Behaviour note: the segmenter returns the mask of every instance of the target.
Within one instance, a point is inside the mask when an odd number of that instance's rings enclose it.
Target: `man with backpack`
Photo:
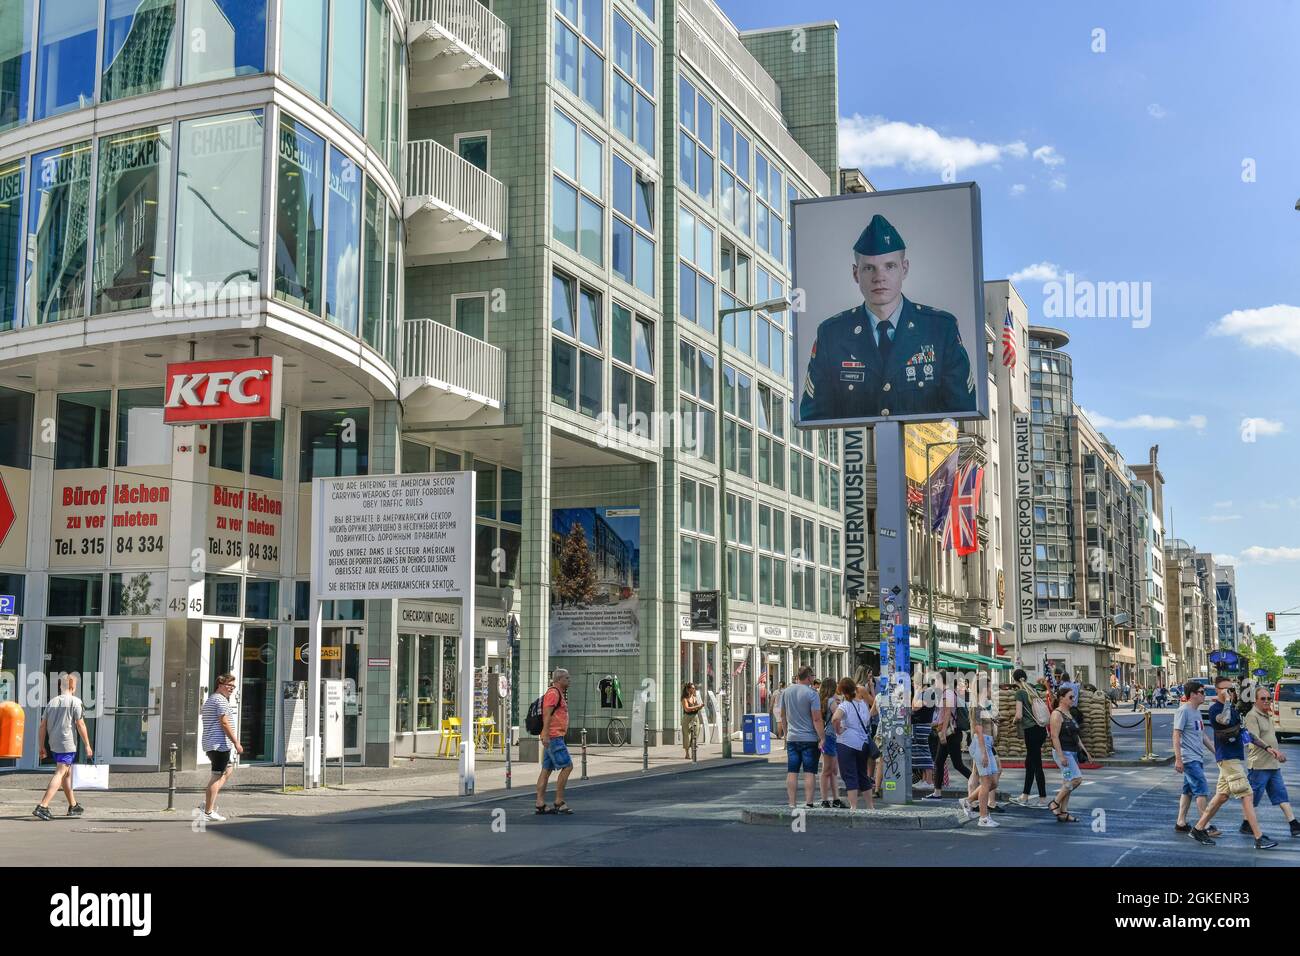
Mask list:
[[[526,721],[526,729],[540,737],[542,745],[542,766],[536,785],[536,813],[540,815],[557,814],[570,815],[574,812],[566,803],[564,797],[565,786],[573,768],[573,763],[565,742],[569,721],[569,715],[565,693],[571,679],[567,669],[559,668],[553,672],[550,685],[546,692],[531,705]],[[546,791],[551,772],[558,771],[555,802],[551,808],[546,806]]]

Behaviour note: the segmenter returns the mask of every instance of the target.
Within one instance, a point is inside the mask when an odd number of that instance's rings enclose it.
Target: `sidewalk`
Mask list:
[[[506,791],[506,763],[500,752],[489,755],[476,753],[476,792],[471,798],[458,796],[458,760],[445,757],[400,758],[391,768],[347,767],[343,784],[338,784],[339,768],[335,765],[328,768],[325,787],[302,791],[302,768],[294,765],[287,769],[288,792],[282,792],[280,766],[239,766],[223,790],[220,805],[237,815],[302,816],[374,807],[401,801],[435,801],[435,806],[454,806],[483,799],[533,795],[539,764],[512,762],[512,790]],[[79,791],[78,797],[86,803],[88,819],[124,814],[163,813],[167,805],[168,773],[113,773],[109,791]],[[588,747],[587,780],[582,780],[581,749],[573,747],[574,769],[567,788],[573,793],[587,786],[643,776],[643,752],[636,747]],[[683,758],[679,745],[650,747],[648,775],[675,774],[718,769],[772,759],[785,760],[783,750],[772,757],[743,755],[736,741],[731,760],[722,760],[720,743],[700,748],[698,764]],[[28,816],[49,783],[49,770],[0,773],[0,819]],[[177,772],[175,808],[186,815],[197,803],[210,777],[207,770]],[[51,806],[57,817],[66,809],[63,796],[57,794]],[[549,789],[554,794],[554,774]]]

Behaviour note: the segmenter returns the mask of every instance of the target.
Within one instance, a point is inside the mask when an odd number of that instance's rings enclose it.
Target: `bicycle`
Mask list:
[[[607,724],[605,731],[607,741],[611,746],[619,747],[625,744],[628,738],[627,728],[625,722],[621,719],[617,717],[612,717]]]

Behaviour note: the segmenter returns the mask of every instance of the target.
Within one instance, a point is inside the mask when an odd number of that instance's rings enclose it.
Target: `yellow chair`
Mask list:
[[[462,740],[462,736],[460,731],[461,723],[460,718],[454,718],[444,719],[441,723],[441,738],[438,755],[451,757],[459,755],[459,750]]]
[[[476,746],[490,752],[494,749],[493,743],[494,738],[499,744],[502,740],[502,734],[496,729],[495,720],[491,717],[481,717],[476,720],[475,737]]]

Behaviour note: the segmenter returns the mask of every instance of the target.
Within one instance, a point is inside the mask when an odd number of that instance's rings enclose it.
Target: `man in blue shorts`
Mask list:
[[[62,692],[51,700],[39,727],[40,755],[42,760],[52,754],[55,761],[55,771],[43,799],[33,811],[34,816],[47,822],[53,818],[48,806],[57,792],[62,789],[68,802],[68,817],[82,816],[84,809],[77,800],[72,787],[72,766],[77,756],[77,734],[85,744],[87,759],[93,759],[93,753],[84,719],[84,705],[76,695],[78,678],[76,674],[65,674],[61,681]],[[47,751],[47,734],[49,746]]]
[[[1192,800],[1195,799],[1199,815],[1205,813],[1210,791],[1203,767],[1206,750],[1213,746],[1205,732],[1199,709],[1205,697],[1205,688],[1198,681],[1188,681],[1184,688],[1186,700],[1175,714],[1173,725],[1173,745],[1176,771],[1183,775],[1183,783],[1175,829],[1178,833],[1189,833],[1191,828],[1187,818]],[[1211,827],[1211,836],[1220,835],[1215,827]]]
[[[536,813],[540,815],[551,814],[570,815],[574,813],[565,800],[565,786],[573,768],[572,758],[567,749],[566,739],[569,723],[569,713],[565,694],[570,682],[569,671],[558,667],[553,673],[551,684],[543,697],[543,724],[539,738],[543,741],[542,766],[536,785]],[[550,774],[554,771],[558,771],[555,800],[553,807],[547,808],[545,800]]]
[[[805,805],[813,808],[814,790],[818,773],[819,755],[825,739],[825,730],[819,696],[812,686],[813,668],[805,666],[798,672],[797,682],[786,688],[782,695],[780,729],[786,740],[787,774],[786,784],[788,805],[792,810],[796,805],[798,775],[802,771],[804,775]]]

